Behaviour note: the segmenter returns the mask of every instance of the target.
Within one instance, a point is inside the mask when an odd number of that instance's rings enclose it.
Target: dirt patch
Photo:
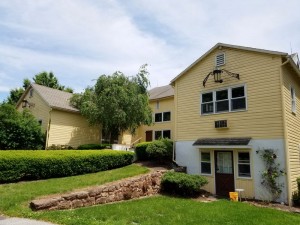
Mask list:
[[[257,206],[258,207],[267,208],[271,208],[283,211],[296,213],[300,213],[300,208],[290,206],[283,204],[278,203],[274,203],[259,201],[243,201],[251,205]]]
[[[163,170],[169,170],[174,168],[172,167],[171,163],[162,163],[151,161],[138,161],[136,162],[135,163],[135,164],[143,166],[148,168],[152,171]]]

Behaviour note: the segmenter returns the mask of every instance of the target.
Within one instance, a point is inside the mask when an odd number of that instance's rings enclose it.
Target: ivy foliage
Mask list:
[[[98,78],[96,83],[93,87],[89,87],[85,89],[84,93],[80,94],[75,94],[71,100],[72,105],[79,109],[81,114],[86,117],[91,125],[97,125],[101,126],[104,133],[110,135],[110,137],[120,134],[128,129],[133,134],[137,128],[142,125],[150,125],[152,121],[152,114],[151,109],[148,104],[148,96],[147,89],[149,85],[147,68],[145,63],[140,69],[137,75],[129,77],[121,72],[116,72],[111,75],[102,75]]]
[[[11,149],[15,150],[22,149],[42,149],[44,145],[44,136],[41,130],[41,128],[38,122],[29,111],[25,110],[22,113],[17,111],[13,105],[7,104],[2,104],[0,107],[0,150],[7,150]]]
[[[280,170],[280,165],[281,164],[277,163],[277,156],[274,150],[272,149],[266,149],[258,151],[262,160],[264,164],[265,168],[262,172],[261,175],[262,180],[261,183],[270,193],[271,194],[273,199],[272,200],[274,201],[279,198],[281,193],[282,193],[282,189],[284,186],[284,184],[279,182],[280,177],[285,175],[285,173],[281,168]]]

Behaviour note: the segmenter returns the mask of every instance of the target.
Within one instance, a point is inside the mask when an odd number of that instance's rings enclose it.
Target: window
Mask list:
[[[156,113],[155,116],[155,122],[162,122],[162,113]]]
[[[250,153],[248,152],[239,152],[238,155],[238,176],[241,177],[251,177],[250,166]]]
[[[225,53],[221,53],[221,54],[216,55],[215,62],[216,67],[218,67],[224,65],[225,65]]]
[[[164,112],[160,113],[155,113],[155,122],[166,122],[171,120],[171,112]]]
[[[211,164],[210,153],[208,152],[201,152],[201,173],[204,174],[211,174]]]
[[[202,94],[202,104],[201,109],[203,110],[201,110],[203,114],[209,113],[213,113],[214,111],[213,94],[213,92],[208,93]]]
[[[171,139],[171,130],[161,130],[163,131],[158,130],[160,131],[155,131],[154,134],[154,138],[155,140],[159,140],[161,138],[166,138]]]
[[[39,119],[38,122],[40,126],[42,125],[43,121],[42,119]]]
[[[291,90],[291,109],[293,113],[296,113],[296,103],[295,90],[292,86],[290,90]]]
[[[211,91],[213,92],[202,93],[201,98],[201,114],[209,114],[225,112],[229,112],[241,110],[245,110],[246,108],[246,101],[245,86],[241,86],[237,87],[233,87],[221,90]]]
[[[30,98],[33,97],[33,89],[30,89],[29,96]]]

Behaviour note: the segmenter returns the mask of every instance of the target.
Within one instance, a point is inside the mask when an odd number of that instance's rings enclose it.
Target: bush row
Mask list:
[[[98,150],[107,149],[111,149],[112,145],[113,144],[84,144],[77,147],[78,150]]]
[[[161,188],[162,192],[184,196],[194,196],[200,193],[202,187],[208,183],[207,179],[204,177],[197,175],[192,175],[183,173],[173,172],[166,172],[162,178],[161,183]]]
[[[54,151],[50,150],[46,151],[30,151],[25,150],[21,151],[0,151],[0,183],[14,182],[24,180],[34,180],[58,177],[63,177],[76,175],[95,172],[107,170],[124,166],[131,164],[133,159],[133,153],[129,152],[107,150],[99,151],[94,150],[80,151],[72,150],[68,151],[58,150]]]
[[[300,206],[300,176],[298,179],[297,177],[297,181],[296,179],[298,189],[297,191],[293,193],[292,197],[293,203],[295,206]]]
[[[138,160],[143,161],[147,160],[168,161],[172,161],[173,149],[173,143],[171,140],[167,139],[159,139],[161,140],[156,140],[152,142],[144,142],[140,143],[135,146],[135,151],[137,159]]]

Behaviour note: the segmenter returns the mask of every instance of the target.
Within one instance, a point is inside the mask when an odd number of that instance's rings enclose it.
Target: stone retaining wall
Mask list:
[[[133,199],[145,196],[149,196],[157,194],[159,192],[160,188],[161,177],[165,171],[157,171],[155,172],[137,177],[126,179],[108,184],[79,191],[66,194],[60,196],[50,197],[42,199],[35,200],[30,203],[31,210],[48,210],[69,209],[102,204],[119,201]]]

